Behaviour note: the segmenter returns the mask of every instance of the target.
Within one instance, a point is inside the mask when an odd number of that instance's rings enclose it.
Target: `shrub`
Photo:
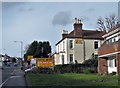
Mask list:
[[[77,63],[77,64],[64,64],[64,65],[57,65],[54,67],[54,71],[55,73],[96,73],[97,72],[97,67],[96,66],[91,66],[90,64],[89,65],[86,65],[86,64],[79,64]],[[88,61],[89,62],[89,61]],[[87,68],[88,68],[88,69]],[[87,69],[87,70],[86,70]]]
[[[90,68],[86,68],[82,71],[86,74],[89,74],[94,72],[90,69]]]
[[[84,65],[82,64],[66,64],[64,65],[56,65],[54,68],[54,72],[59,73],[79,73],[84,72],[82,70],[84,69]]]
[[[116,75],[116,72],[112,72],[112,73],[109,74],[111,75]]]

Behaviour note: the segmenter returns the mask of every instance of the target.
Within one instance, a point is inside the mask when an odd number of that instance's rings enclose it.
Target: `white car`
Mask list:
[[[31,71],[33,69],[29,68],[24,71],[26,72]]]

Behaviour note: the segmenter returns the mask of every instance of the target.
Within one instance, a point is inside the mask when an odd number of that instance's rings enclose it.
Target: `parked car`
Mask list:
[[[2,62],[0,60],[0,69],[2,69]]]
[[[10,63],[7,63],[7,66],[10,66]]]
[[[27,72],[28,72],[32,70],[33,69],[29,68],[24,71]]]
[[[14,63],[14,66],[17,66],[18,64],[19,63]]]

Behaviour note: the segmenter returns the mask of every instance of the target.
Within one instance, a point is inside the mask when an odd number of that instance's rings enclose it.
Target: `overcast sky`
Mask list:
[[[42,41],[49,41],[52,47],[52,52],[56,51],[55,50],[55,45],[61,38],[61,34],[64,29],[67,29],[69,32],[73,30],[73,26],[74,18],[76,17],[82,19],[83,27],[83,29],[91,29],[95,30],[96,28],[96,21],[98,17],[104,17],[114,14],[117,16],[118,16],[118,3],[116,2],[55,2],[57,3],[53,2],[2,2],[2,16],[0,13],[0,15],[2,18],[2,28],[2,38],[2,52],[3,54],[6,53],[9,55],[14,56],[20,56],[20,43],[14,43],[14,41],[23,41],[24,45],[24,47],[28,44],[35,40]],[[1,7],[1,3],[0,5]]]

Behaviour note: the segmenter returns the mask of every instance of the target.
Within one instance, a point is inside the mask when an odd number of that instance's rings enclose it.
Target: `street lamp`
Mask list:
[[[3,52],[3,51],[7,50],[5,49],[0,49],[0,53],[2,56]]]
[[[13,41],[16,43],[20,43],[21,45],[21,58],[22,58],[23,46],[23,42],[21,41]]]

